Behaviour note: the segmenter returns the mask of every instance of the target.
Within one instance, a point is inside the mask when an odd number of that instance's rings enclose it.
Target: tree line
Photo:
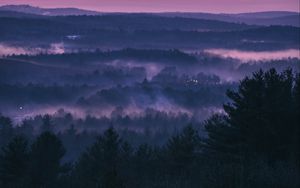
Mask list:
[[[189,125],[176,134],[170,137],[164,145],[160,146],[145,144],[133,146],[119,135],[117,130],[111,127],[98,136],[93,144],[86,148],[77,160],[68,164],[62,160],[66,151],[59,137],[45,128],[45,131],[32,140],[22,136],[16,136],[7,144],[3,148],[0,156],[0,186],[5,188],[26,187],[38,188],[45,187],[78,187],[99,188],[146,187],[182,187],[221,187],[239,188],[262,187],[300,187],[299,177],[300,171],[299,155],[300,97],[300,74],[295,74],[290,70],[279,73],[274,69],[265,72],[259,70],[250,77],[244,78],[236,91],[228,90],[227,95],[231,101],[223,106],[225,113],[214,115],[203,123],[207,134],[206,136],[199,134],[195,127]],[[1,128],[10,123],[9,118],[1,117],[0,122]],[[1,132],[1,138],[9,134]]]

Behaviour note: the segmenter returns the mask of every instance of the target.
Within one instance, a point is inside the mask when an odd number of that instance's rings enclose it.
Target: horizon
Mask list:
[[[299,13],[299,1],[295,0],[273,0],[265,0],[261,1],[257,0],[252,1],[246,0],[241,0],[237,2],[233,0],[217,0],[211,0],[215,2],[221,3],[217,6],[211,6],[211,1],[207,0],[200,2],[195,1],[197,0],[186,0],[190,3],[185,3],[180,0],[174,0],[177,2],[173,2],[173,6],[170,6],[170,2],[166,2],[161,0],[157,0],[154,2],[149,2],[145,1],[139,2],[127,2],[130,0],[112,0],[112,2],[99,2],[95,0],[88,0],[88,2],[82,3],[81,0],[76,0],[72,2],[54,0],[50,2],[42,2],[38,0],[0,0],[0,6],[15,5],[28,5],[33,7],[46,8],[74,8],[92,11],[102,12],[139,13],[154,13],[173,12],[196,13],[231,14],[265,12],[275,12],[279,11],[288,12],[295,12]],[[270,6],[271,1],[276,1],[276,3],[272,2],[272,6]]]
[[[9,6],[28,6],[36,8],[47,9],[76,9],[85,11],[89,11],[101,13],[195,13],[220,14],[233,14],[256,13],[275,12],[283,12],[300,13],[299,11],[287,10],[275,10],[255,11],[237,12],[218,12],[196,11],[101,11],[93,9],[82,8],[78,7],[73,7],[69,6],[63,7],[49,7],[37,6],[29,4],[3,4],[5,5],[0,4],[0,7]]]

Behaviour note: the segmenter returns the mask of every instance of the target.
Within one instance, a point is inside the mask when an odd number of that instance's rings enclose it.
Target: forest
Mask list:
[[[237,13],[171,12],[98,12],[94,10],[84,10],[79,7],[71,8],[61,7],[61,0],[56,7],[38,7],[30,5],[3,5],[0,1],[0,188],[255,188],[300,188],[299,138],[300,112],[300,37],[299,12],[285,11],[274,11]],[[46,3],[59,2],[53,0]]]
[[[37,132],[33,130],[33,121],[25,121],[19,126],[14,126],[10,117],[0,116],[0,122],[1,126],[0,133],[2,151],[0,156],[0,184],[2,188],[27,187],[102,187],[109,188],[132,187],[240,187],[299,187],[300,158],[299,153],[300,95],[300,73],[295,74],[290,68],[282,72],[271,69],[266,71],[258,71],[242,79],[236,90],[229,90],[225,93],[230,100],[222,106],[225,113],[216,113],[206,120],[199,124],[192,121],[188,124],[184,124],[171,134],[161,130],[146,129],[140,133],[126,129],[114,128],[118,121],[133,121],[129,119],[123,119],[116,114],[116,120],[110,123],[110,127],[99,132],[79,130],[73,125],[72,116],[68,113],[60,120],[49,115],[40,117],[40,128]],[[55,131],[56,121],[60,121],[70,128],[63,131]],[[155,126],[160,120],[155,114],[152,121],[150,126]],[[86,119],[86,124],[98,123],[99,120]],[[157,138],[165,138],[158,143]]]

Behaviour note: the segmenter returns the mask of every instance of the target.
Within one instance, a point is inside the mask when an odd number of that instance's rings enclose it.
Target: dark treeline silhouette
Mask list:
[[[222,81],[235,81],[260,69],[267,70],[273,67],[280,71],[290,67],[296,71],[300,71],[298,58],[281,58],[270,60],[250,61],[252,60],[244,61],[238,59],[228,58],[210,54],[197,49],[193,53],[189,53],[178,50],[136,49],[108,50],[104,51],[99,50],[87,50],[83,48],[83,50],[60,54],[50,54],[44,53],[33,55],[8,55],[0,59],[0,83],[14,84],[19,83],[26,84],[31,83],[49,85],[57,84],[62,85],[66,84],[75,85],[80,85],[84,84],[91,85],[98,85],[103,87],[107,87],[119,84],[124,85],[142,81],[146,77],[149,79],[155,76],[165,69],[169,70],[170,66],[177,68],[177,78],[186,73],[190,76],[198,74],[199,71],[219,76]],[[33,49],[28,49],[29,53],[36,51]],[[160,73],[166,73],[166,71]]]
[[[279,73],[274,69],[265,72],[261,71],[254,73],[252,77],[247,77],[242,80],[237,90],[228,90],[227,95],[230,99],[229,103],[224,104],[224,114],[215,114],[201,125],[189,125],[172,135],[162,145],[150,144],[142,144],[134,145],[116,129],[109,128],[99,135],[94,133],[78,133],[73,125],[67,130],[65,135],[55,134],[51,131],[52,122],[50,116],[43,117],[43,126],[40,134],[35,137],[26,138],[25,129],[31,126],[29,124],[18,127],[13,127],[11,120],[6,117],[0,116],[0,135],[2,150],[0,156],[0,186],[4,188],[18,188],[27,187],[40,188],[61,187],[84,188],[161,187],[179,187],[183,188],[204,187],[210,188],[215,187],[246,188],[255,187],[264,188],[299,187],[300,164],[299,160],[300,90],[300,75],[289,70]],[[79,157],[70,162],[65,162],[64,157],[69,147],[81,143],[76,141],[85,134],[90,134],[89,144],[85,145]],[[198,126],[204,126],[207,134],[200,134]]]
[[[222,26],[228,29],[234,29],[234,25],[237,29],[242,26],[246,27],[246,25],[241,24],[237,25],[227,23],[227,25],[223,22],[252,24],[259,25],[288,25],[299,26],[298,14],[297,12],[279,11],[255,12],[251,13],[229,14],[230,13],[222,14],[218,14],[198,12],[174,12],[152,13],[101,13],[99,12],[74,8],[45,8],[35,7],[28,5],[8,5],[0,7],[0,17],[29,18],[47,18],[49,16],[59,16],[58,18],[71,21],[78,16],[82,16],[86,15],[85,17],[81,17],[81,22],[78,24],[85,24],[88,22],[92,23],[97,21],[104,23],[99,26],[112,26],[116,23],[127,28],[129,23],[136,27],[138,25],[142,23],[144,27],[148,25],[152,26],[150,29],[158,25],[165,27],[169,27],[173,25],[175,20],[180,21],[179,24],[185,27],[199,27],[199,24],[195,19],[203,23],[202,27],[212,29],[216,29]],[[132,17],[136,17],[140,18],[128,23],[128,18]],[[222,22],[209,22],[213,20]],[[163,17],[170,18],[174,18],[168,20]],[[183,19],[181,18],[193,18],[191,19]],[[174,26],[178,29],[178,24]],[[69,16],[67,18],[61,16]]]
[[[217,21],[174,17],[176,18],[170,18],[150,15],[136,14],[131,15],[117,15],[95,16],[74,16],[33,18],[27,17],[20,18],[8,17],[0,17],[0,24],[4,26],[0,32],[0,40],[12,44],[16,41],[25,46],[44,46],[62,40],[66,43],[73,45],[95,47],[99,46],[115,48],[137,47],[141,48],[145,47],[154,48],[192,48],[190,47],[203,48],[240,48],[251,50],[255,49],[264,50],[298,48],[299,34],[299,28],[288,26],[274,26],[260,27],[243,24],[230,23]],[[248,39],[256,41],[263,40],[267,42],[261,44],[251,43],[243,43],[242,39]],[[80,40],[74,40],[67,38],[71,35],[80,35]]]
[[[270,160],[275,160],[279,159],[286,160],[294,160],[299,159],[299,134],[299,75],[295,78],[290,69],[279,75],[274,68],[267,72],[260,71],[254,74],[252,79],[247,77],[242,81],[237,92],[232,91],[228,91],[227,96],[234,102],[224,105],[224,109],[227,115],[223,116],[214,116],[206,122],[206,126],[210,139],[207,143],[209,147],[219,149],[234,155],[241,157],[245,157],[245,159],[252,158],[258,155]],[[230,149],[225,147],[230,145]],[[223,139],[229,137],[230,139]]]
[[[124,113],[120,116],[132,115],[134,113],[146,112],[148,108],[158,111],[172,112],[176,113],[180,111],[192,115],[195,113],[203,120],[207,115],[200,116],[198,112],[213,111],[221,108],[221,104],[227,101],[225,93],[226,89],[234,89],[237,85],[237,83],[222,81],[219,76],[212,74],[207,74],[202,72],[188,73],[180,73],[181,70],[175,67],[165,67],[160,70],[150,79],[145,79],[145,70],[142,68],[137,68],[127,69],[116,66],[116,68],[106,68],[79,74],[67,73],[69,75],[64,75],[65,80],[52,84],[50,80],[53,78],[60,80],[59,76],[54,76],[50,70],[46,75],[38,71],[28,72],[28,77],[23,74],[17,74],[7,70],[11,76],[3,76],[9,80],[1,80],[8,83],[0,84],[1,95],[0,96],[0,109],[5,115],[10,116],[15,122],[16,118],[21,121],[24,117],[33,117],[37,114],[51,113],[61,108],[72,113],[76,118],[87,114],[98,117],[105,116],[109,117],[114,109],[121,107]],[[34,79],[39,75],[46,80],[36,80],[36,83],[27,82]],[[17,77],[26,83],[13,83]],[[108,122],[106,117],[104,121],[100,120],[95,121],[101,124]],[[75,84],[65,84],[66,79]]]
[[[13,55],[7,56],[0,60],[0,83],[41,83],[49,85],[54,83],[75,84],[87,84],[108,86],[118,84],[126,84],[137,81],[141,81],[148,76],[150,65],[158,70],[166,66],[171,66],[189,67],[197,64],[197,58],[194,56],[175,49],[171,50],[164,50],[122,49],[124,50],[104,51],[97,50],[87,51],[78,51],[73,53],[55,54],[20,55]]]
[[[44,23],[50,26],[60,25],[64,30],[57,30],[58,33],[67,29],[72,29],[75,31],[85,31],[106,29],[109,30],[165,30],[195,30],[199,29],[208,30],[239,30],[259,27],[257,26],[252,26],[244,24],[233,23],[211,20],[200,19],[186,18],[174,17],[174,18],[148,14],[142,13],[133,13],[131,14],[117,14],[94,16],[66,16],[46,17],[48,16],[23,17],[1,16],[0,22],[1,21],[11,27],[15,26],[14,24],[7,21],[17,22],[28,21],[28,27],[34,27],[33,23]]]
[[[78,86],[66,85],[62,86],[56,85],[47,86],[42,84],[34,84],[30,83],[26,85],[20,84],[9,85],[11,84],[0,84],[0,88],[1,92],[0,101],[3,106],[10,104],[25,104],[29,99],[32,104],[34,103],[39,104],[37,103],[52,104],[59,104],[63,103],[67,104],[75,100],[77,100],[78,96],[83,95],[89,93],[95,89],[95,87],[91,86],[84,85]]]
[[[63,64],[69,63],[73,65],[84,65],[85,62],[97,61],[103,63],[109,61],[121,59],[126,60],[138,61],[142,63],[145,62],[152,62],[170,64],[174,65],[174,64],[186,62],[184,63],[193,65],[197,60],[194,56],[188,54],[181,51],[177,49],[166,50],[154,49],[140,49],[126,48],[119,50],[110,50],[102,51],[99,49],[93,50],[77,51],[76,53],[54,54],[39,54],[35,56],[26,55],[12,56],[7,57],[15,58],[32,60],[40,62],[65,63]]]
[[[195,78],[184,75],[179,78],[175,75],[169,74],[161,74],[154,78],[156,79],[152,82],[145,80],[141,83],[135,84],[132,86],[119,86],[101,90],[87,97],[80,98],[77,103],[84,106],[86,105],[90,106],[109,105],[118,105],[126,107],[135,103],[138,107],[143,106],[146,104],[151,105],[161,102],[164,102],[170,104],[174,104],[188,108],[203,107],[207,107],[212,106],[216,107],[223,102],[226,101],[226,96],[224,95],[224,91],[229,88],[234,88],[235,84],[228,83],[220,84],[218,77],[213,77],[205,76],[202,74],[198,74]]]

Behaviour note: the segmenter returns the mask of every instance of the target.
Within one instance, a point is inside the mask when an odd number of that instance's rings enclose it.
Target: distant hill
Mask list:
[[[195,31],[221,31],[242,30],[256,27],[244,24],[232,23],[222,21],[176,17],[166,17],[141,13],[129,14],[110,14],[94,16],[57,16],[53,17],[49,16],[41,16],[32,14],[28,14],[16,12],[0,11],[0,23],[7,26],[18,27],[21,25],[28,28],[30,24],[37,29],[41,28],[41,26],[47,24],[49,30],[57,30],[57,24],[59,24],[61,29],[65,28],[68,26],[74,26],[68,29],[70,31],[94,29],[101,29],[130,32],[136,30],[172,30]],[[56,23],[56,27],[51,27],[48,22]],[[20,22],[17,25],[16,22]]]
[[[267,11],[265,12],[258,12],[246,13],[232,14],[232,16],[248,18],[262,18],[260,19],[266,18],[264,19],[271,18],[276,18],[280,17],[293,16],[298,15],[299,17],[299,13],[295,12],[285,11]]]
[[[1,17],[4,18],[2,17],[13,18],[42,18],[47,16],[45,16],[39,15],[26,13],[11,11],[4,10],[0,10],[0,19]]]
[[[260,25],[267,25],[265,26],[274,25],[288,25],[293,26],[300,27],[300,17],[299,13],[295,12],[281,11],[271,11],[267,12],[257,12],[251,13],[229,14],[223,14],[201,13],[195,13],[173,12],[159,13],[157,14],[161,16],[174,17],[179,17],[190,18],[201,19],[216,20],[228,22],[239,23],[243,23],[253,25],[251,24]]]
[[[298,15],[291,15],[289,16],[285,16],[273,18],[269,18],[259,19],[260,18],[249,20],[246,22],[249,24],[266,25],[287,25],[291,26],[300,27],[300,16]]]
[[[98,15],[101,13],[94,11],[85,10],[74,8],[43,8],[35,7],[28,5],[6,5],[0,7],[0,11],[8,11],[19,12],[23,13],[40,15],[51,16],[59,16],[78,15]]]
[[[229,14],[198,13],[174,12],[152,13],[148,13],[148,14],[166,17],[175,17],[188,18],[199,19],[214,20],[226,22],[241,23],[252,25],[267,25],[265,26],[274,25],[288,25],[293,26],[300,27],[300,16],[298,12],[280,11],[269,11],[265,12],[253,12],[249,13]],[[28,5],[6,5],[1,7],[0,8],[0,16],[4,17],[2,11],[9,11],[34,15],[51,16],[59,16],[82,15],[112,15],[119,14],[125,15],[131,13],[106,13],[94,11],[80,9],[74,8],[45,8],[35,7]],[[13,14],[9,15],[13,17]]]
[[[0,39],[1,43],[13,44],[17,43],[22,46],[47,46],[58,43],[64,43],[65,48],[69,49],[88,48],[106,48],[116,49],[125,48],[151,48],[166,49],[175,48],[182,49],[225,48],[231,48],[260,51],[265,50],[274,50],[295,48],[299,48],[299,38],[300,28],[297,24],[299,18],[298,13],[286,12],[270,12],[235,14],[218,14],[196,13],[106,13],[102,15],[84,15],[52,16],[40,15],[36,14],[40,8],[32,8],[37,11],[29,13],[4,10],[0,11],[0,25],[3,26],[0,30]],[[31,6],[22,6],[26,9],[31,9]],[[240,24],[246,21],[253,24]],[[255,24],[264,25],[259,26]]]

